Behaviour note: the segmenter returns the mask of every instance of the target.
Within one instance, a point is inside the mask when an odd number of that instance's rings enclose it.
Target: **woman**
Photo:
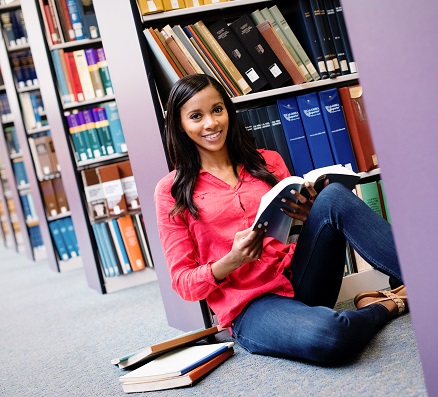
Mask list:
[[[307,360],[319,363],[335,363],[356,355],[386,323],[405,309],[406,296],[389,224],[341,184],[328,182],[319,194],[308,184],[309,200],[297,192],[293,192],[299,203],[286,202],[284,212],[293,218],[304,221],[298,243],[285,245],[274,239],[265,237],[263,225],[251,230],[262,195],[280,180],[290,175],[279,153],[255,149],[249,136],[239,123],[232,103],[219,83],[206,75],[190,75],[179,80],[172,89],[167,104],[165,139],[170,160],[175,169],[157,184],[155,196],[159,233],[172,281],[172,286],[183,299],[194,301],[205,299],[223,327],[228,327],[239,344],[252,353]],[[358,310],[334,311],[344,271],[346,240],[377,269],[390,276],[394,290],[359,294],[355,300]]]

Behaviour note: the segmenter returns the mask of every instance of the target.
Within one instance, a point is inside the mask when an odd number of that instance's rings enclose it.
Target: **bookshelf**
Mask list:
[[[19,148],[17,153],[9,152],[10,160],[23,159],[25,171],[29,184],[24,186],[18,185],[20,201],[16,201],[16,206],[23,207],[23,214],[27,228],[29,232],[31,249],[27,249],[28,255],[33,259],[47,258],[51,269],[55,271],[62,271],[80,266],[80,260],[77,254],[78,250],[71,245],[69,248],[73,255],[60,256],[56,247],[51,228],[59,222],[67,222],[69,218],[68,203],[64,202],[62,208],[60,199],[63,188],[61,174],[57,165],[56,153],[51,148],[50,142],[51,132],[40,93],[40,86],[36,75],[34,71],[32,53],[27,38],[27,34],[20,2],[16,1],[1,8],[2,16],[2,31],[4,39],[1,50],[2,54],[1,66],[4,73],[5,86],[11,110],[13,123],[14,130],[12,134],[16,136]],[[53,186],[58,186],[58,196],[53,194],[49,203],[43,186]],[[69,232],[65,226],[63,234],[70,233],[74,242],[74,230]]]
[[[156,279],[155,271],[150,266],[141,271],[124,274],[119,277],[111,277],[106,273],[107,268],[103,259],[107,252],[99,248],[99,242],[92,228],[98,223],[107,224],[106,220],[94,221],[89,213],[84,183],[82,175],[83,171],[92,169],[96,170],[110,164],[116,164],[129,159],[128,152],[117,153],[97,158],[78,160],[76,150],[70,135],[71,130],[67,119],[69,114],[76,114],[88,109],[111,103],[115,103],[115,95],[109,93],[80,101],[76,101],[77,97],[66,99],[58,78],[55,64],[52,57],[54,53],[85,51],[89,49],[103,48],[102,38],[98,37],[79,39],[70,41],[65,39],[53,45],[46,31],[44,22],[45,18],[40,7],[41,2],[34,0],[24,0],[21,4],[25,19],[28,23],[27,28],[34,57],[34,62],[38,75],[40,87],[51,129],[58,132],[52,136],[62,172],[64,184],[68,187],[66,193],[70,208],[72,220],[76,231],[84,270],[88,286],[101,293],[108,293],[152,281]],[[142,213],[139,209],[129,215]]]
[[[174,23],[193,23],[201,19],[208,21],[216,20],[219,11],[222,18],[226,16],[232,18],[266,5],[279,4],[285,7],[287,2],[259,1],[241,0],[141,16],[135,0],[123,5],[114,5],[102,0],[94,0],[96,12],[105,46],[106,54],[111,67],[112,80],[116,92],[120,115],[123,120],[127,143],[130,148],[131,163],[138,182],[137,186],[147,226],[149,240],[154,259],[159,284],[169,325],[182,330],[188,330],[203,326],[209,319],[203,303],[183,301],[171,288],[171,283],[158,235],[153,198],[156,183],[169,172],[161,135],[163,124],[163,114],[153,75],[153,68],[143,31],[147,27],[158,27]],[[232,98],[237,108],[272,101],[281,96],[296,95],[318,89],[356,84],[358,80],[358,74],[342,76],[334,79],[285,87]],[[376,288],[388,285],[375,270],[347,277],[340,298],[345,299],[361,289],[363,280],[365,287],[372,285]],[[147,130],[139,132],[138,125],[148,125]],[[114,29],[113,20],[116,14],[118,29]],[[145,136],[147,136],[147,147],[145,147]]]

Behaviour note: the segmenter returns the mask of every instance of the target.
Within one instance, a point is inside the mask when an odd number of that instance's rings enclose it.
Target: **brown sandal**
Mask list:
[[[397,305],[398,311],[396,315],[400,315],[406,311],[407,311],[407,297],[404,295],[397,295],[397,292],[401,291],[405,287],[404,285],[392,290],[383,290],[367,292],[359,293],[354,299],[354,303],[357,309],[360,301],[364,298],[376,298],[376,299],[363,306],[359,306],[361,308],[377,303],[391,300]]]

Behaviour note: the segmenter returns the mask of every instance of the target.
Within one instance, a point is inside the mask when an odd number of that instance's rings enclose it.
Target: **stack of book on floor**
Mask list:
[[[125,393],[161,390],[193,385],[193,383],[201,378],[218,366],[234,353],[234,342],[202,343],[202,340],[223,330],[219,325],[210,328],[193,331],[155,345],[149,346],[136,352],[120,358],[112,359],[112,364],[124,369],[136,368],[119,378]]]

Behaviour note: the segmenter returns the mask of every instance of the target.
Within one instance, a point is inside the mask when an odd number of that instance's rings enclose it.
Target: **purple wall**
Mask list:
[[[438,379],[435,375],[438,367],[438,301],[433,296],[438,278],[437,254],[438,236],[438,213],[435,202],[438,191],[438,178],[435,174],[435,169],[438,144],[438,83],[435,69],[438,61],[437,48],[438,26],[436,19],[438,12],[438,3],[424,0],[418,0],[414,3],[389,0],[383,2],[375,0],[364,1],[344,0],[343,5],[353,49],[357,61],[373,137],[380,162],[382,175],[385,185],[403,274],[408,293],[413,323],[425,375],[429,396],[438,395]]]

